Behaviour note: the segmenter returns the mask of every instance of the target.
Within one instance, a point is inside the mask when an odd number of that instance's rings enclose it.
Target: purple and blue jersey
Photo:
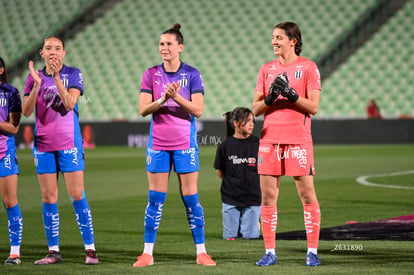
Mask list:
[[[22,109],[21,106],[21,100],[20,95],[18,89],[14,87],[7,83],[0,83],[0,122],[9,122],[9,114],[15,112],[21,113]],[[7,152],[11,150],[15,153],[15,140],[14,135],[0,132],[0,160],[5,156]]]
[[[78,104],[76,104],[73,110],[67,111],[61,99],[58,94],[57,88],[51,75],[47,75],[45,69],[39,71],[42,81],[36,101],[36,111],[35,136],[34,143],[39,152],[49,152],[72,149],[78,139],[82,140],[79,123]],[[59,73],[63,84],[66,89],[75,88],[79,90],[82,96],[84,91],[82,72],[77,68],[64,65]],[[31,93],[34,83],[33,77],[29,73],[24,89],[24,95],[27,96]]]
[[[154,150],[163,150],[167,151],[182,150],[197,147],[197,141],[196,118],[178,105],[174,100],[170,98],[162,105],[160,109],[152,114],[150,129],[150,134],[148,146]],[[180,67],[177,72],[170,73],[165,71],[162,64],[149,68],[144,72],[141,83],[141,92],[148,93],[152,95],[154,102],[163,96],[165,85],[171,83],[179,81],[180,85],[179,94],[187,100],[191,100],[191,94],[200,93],[204,94],[204,86],[200,72],[195,68],[185,63],[181,62]]]

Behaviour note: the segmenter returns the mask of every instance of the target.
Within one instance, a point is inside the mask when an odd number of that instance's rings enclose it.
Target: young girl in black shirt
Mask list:
[[[227,139],[218,146],[214,166],[217,171],[217,175],[222,179],[221,191],[223,223],[223,238],[227,240],[233,240],[238,237],[246,239],[254,239],[259,238],[260,232],[259,223],[260,213],[261,197],[259,176],[257,172],[257,160],[259,140],[256,136],[252,135],[254,127],[254,117],[252,111],[247,108],[237,107],[233,111],[226,113],[227,135]]]

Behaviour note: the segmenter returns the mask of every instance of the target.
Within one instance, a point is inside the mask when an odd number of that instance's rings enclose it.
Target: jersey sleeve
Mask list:
[[[10,96],[9,101],[9,113],[13,112],[17,112],[21,113],[22,112],[21,103],[21,98],[18,90],[16,88]]]
[[[28,96],[30,94],[34,84],[34,81],[31,75],[29,73],[28,75],[25,82],[24,91],[24,96]]]
[[[152,77],[149,69],[147,69],[144,73],[141,80],[141,85],[140,92],[143,92],[153,94],[152,79]]]
[[[307,83],[306,83],[308,92],[309,91],[313,90],[317,90],[321,91],[321,83],[320,74],[319,70],[317,66],[314,62],[311,62],[308,68],[308,73],[309,77],[307,79]]]
[[[260,68],[257,78],[257,82],[255,90],[255,92],[263,92],[265,95],[265,86],[264,65]]]
[[[81,70],[76,68],[71,75],[70,81],[68,84],[68,85],[67,89],[74,88],[79,90],[80,91],[80,95],[83,95],[84,91],[83,75],[81,71]]]
[[[217,147],[215,159],[213,167],[217,170],[225,171],[224,152],[222,144],[221,144]]]
[[[191,94],[200,93],[204,94],[204,86],[201,74],[199,74],[201,73],[197,70],[196,69],[192,77],[191,82]]]

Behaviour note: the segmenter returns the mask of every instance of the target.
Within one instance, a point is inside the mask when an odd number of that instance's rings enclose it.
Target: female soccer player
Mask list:
[[[28,118],[35,109],[36,124],[33,154],[43,202],[43,220],[49,251],[46,257],[34,262],[39,265],[53,264],[62,262],[59,245],[59,215],[57,203],[58,197],[58,174],[62,172],[70,198],[74,208],[79,229],[83,238],[86,255],[85,264],[98,264],[98,259],[96,255],[91,212],[84,191],[84,158],[81,133],[79,124],[77,99],[83,94],[83,80],[81,71],[77,68],[64,65],[63,60],[66,53],[63,41],[56,37],[49,37],[44,40],[40,53],[45,62],[45,67],[41,70],[35,71],[33,61],[29,62],[29,72],[24,89],[23,108],[23,114]]]
[[[253,103],[253,113],[257,116],[264,114],[264,123],[260,139],[258,169],[262,193],[262,203],[261,214],[263,235],[266,253],[255,265],[260,266],[265,266],[277,264],[277,257],[275,251],[275,240],[277,221],[277,205],[281,176],[293,176],[304,210],[304,220],[308,243],[306,266],[319,266],[319,259],[317,252],[320,228],[320,210],[313,182],[314,168],[313,145],[311,134],[311,115],[315,115],[318,111],[321,87],[319,71],[315,63],[301,56],[302,42],[300,29],[295,23],[285,22],[276,25],[273,30],[272,41],[274,53],[278,58],[262,66],[259,72]]]
[[[21,115],[21,100],[19,92],[16,88],[7,83],[6,67],[2,58],[0,56],[0,147],[0,189],[2,200],[6,210],[8,218],[8,224],[10,243],[10,255],[5,262],[6,265],[16,265],[21,263],[20,256],[20,247],[22,239],[23,223],[22,215],[20,209],[17,198],[17,189],[19,169],[17,161],[14,135],[18,133]]]
[[[233,111],[226,113],[227,137],[225,141],[218,146],[214,166],[218,175],[222,180],[221,190],[222,206],[223,232],[223,238],[227,240],[233,240],[238,237],[246,239],[255,239],[259,238],[260,232],[258,225],[260,214],[261,195],[260,190],[260,182],[257,170],[257,159],[259,143],[259,139],[252,134],[254,127],[254,119],[252,111],[247,108],[237,107]]]
[[[153,255],[153,249],[162,214],[162,210],[167,193],[170,172],[173,165],[178,178],[181,196],[187,213],[188,220],[197,252],[197,263],[204,265],[217,265],[206,252],[205,246],[203,209],[199,202],[197,185],[199,165],[196,125],[196,119],[202,115],[203,109],[203,100],[204,88],[202,79],[198,70],[180,60],[180,54],[184,47],[184,40],[180,28],[181,24],[175,24],[172,28],[165,31],[160,35],[159,50],[163,63],[147,69],[143,74],[139,102],[140,114],[144,117],[152,113],[150,136],[146,153],[146,167],[149,185],[148,203],[146,208],[144,220],[144,249],[142,254],[132,266],[141,267],[154,264]]]

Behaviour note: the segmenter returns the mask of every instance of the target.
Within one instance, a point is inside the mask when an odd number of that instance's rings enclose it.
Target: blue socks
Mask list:
[[[149,190],[148,198],[148,202],[145,213],[144,222],[144,243],[155,243],[157,232],[159,227],[162,214],[162,210],[166,197],[167,193]]]
[[[13,246],[19,246],[21,245],[22,237],[23,225],[23,221],[19,205],[17,203],[16,205],[10,208],[6,208],[7,213],[8,217],[8,225],[10,241],[10,245]]]
[[[203,209],[199,202],[198,193],[187,196],[182,196],[183,201],[186,209],[187,217],[189,223],[193,238],[194,242],[196,245],[200,244],[204,244],[205,240],[204,231],[204,218]]]
[[[94,245],[94,233],[92,223],[92,218],[90,209],[86,197],[78,201],[72,202],[74,209],[79,229],[83,240],[85,245]],[[58,210],[57,203],[50,204],[48,203],[43,203],[43,219],[46,236],[49,249],[51,248],[58,249],[59,245],[59,222],[60,222]]]
[[[57,203],[50,204],[48,203],[44,203],[43,201],[43,213],[42,211],[44,225],[47,241],[49,248],[52,247],[58,247],[59,245],[59,215],[58,210]]]
[[[85,197],[83,196],[82,200],[72,202],[75,212],[76,218],[81,235],[85,245],[89,245],[94,244],[94,232],[93,228],[91,211],[89,207],[88,203]]]
[[[162,210],[167,194],[163,192],[151,191],[150,189],[148,197],[149,197],[148,202],[145,213],[144,222],[144,243],[155,243],[157,232],[159,227],[162,214]],[[192,234],[195,245],[204,244],[205,240],[204,231],[204,218],[203,209],[199,202],[198,194],[187,196],[182,196],[183,201],[186,209],[187,217]]]

